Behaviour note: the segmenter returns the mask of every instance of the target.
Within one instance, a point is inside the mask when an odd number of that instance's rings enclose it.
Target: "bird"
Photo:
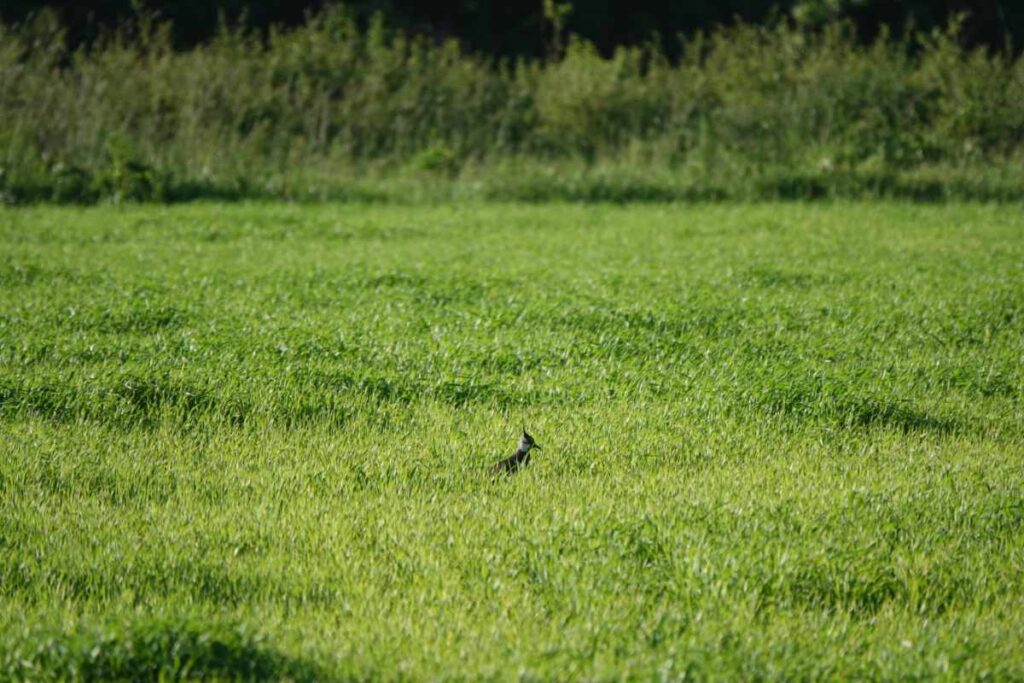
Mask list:
[[[536,443],[533,437],[527,433],[524,426],[517,450],[511,455],[501,460],[493,465],[490,470],[492,475],[511,475],[517,473],[520,469],[528,464],[530,459],[530,452],[532,449],[543,450]]]

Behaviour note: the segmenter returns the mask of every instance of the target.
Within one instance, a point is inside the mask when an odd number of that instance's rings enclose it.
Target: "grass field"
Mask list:
[[[639,679],[1024,678],[1024,216],[1020,205],[863,203],[607,206],[468,203],[410,206],[250,204],[78,209],[37,208],[0,211],[0,677],[12,679],[162,677],[337,679]],[[518,478],[494,482],[487,465],[510,452],[524,423],[545,449]]]

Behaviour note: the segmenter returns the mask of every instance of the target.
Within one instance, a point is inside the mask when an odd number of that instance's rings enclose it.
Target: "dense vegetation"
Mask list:
[[[582,2],[543,0],[453,0],[443,3],[425,3],[414,0],[347,0],[343,3],[361,23],[380,12],[389,25],[438,38],[456,38],[471,51],[498,58],[539,57],[548,55],[555,32],[551,19],[556,12],[563,29],[594,43],[603,54],[610,55],[618,46],[642,44],[656,35],[675,56],[674,39],[738,21],[762,23],[786,16],[810,28],[835,20],[853,21],[861,38],[872,39],[881,28],[898,31],[908,26],[927,31],[944,26],[957,15],[965,15],[964,37],[971,46],[987,46],[995,50],[1018,49],[1024,44],[1024,5],[1013,0],[701,0],[677,3],[661,0],[589,0]],[[0,6],[0,22],[23,23],[41,12],[54,12],[69,28],[68,45],[88,44],[104,32],[133,22],[141,9],[173,23],[171,36],[176,48],[191,48],[215,36],[219,23],[242,24],[254,31],[266,31],[273,26],[293,27],[333,3],[327,0],[58,0],[6,0]]]
[[[581,37],[556,42],[551,59],[496,62],[464,51],[453,41],[440,43],[390,30],[379,20],[364,28],[345,10],[333,8],[298,28],[259,34],[224,27],[211,41],[186,51],[173,50],[170,25],[147,21],[68,53],[60,26],[41,15],[34,23],[0,29],[0,191],[7,202],[254,197],[400,199],[416,195],[529,199],[647,199],[742,197],[880,196],[1008,198],[1018,196],[1024,173],[1024,61],[1001,52],[963,48],[957,22],[943,30],[894,36],[884,32],[865,46],[850,23],[831,23],[817,30],[783,20],[768,26],[740,25],[685,40],[678,59],[668,59],[663,44],[619,49],[607,58]]]
[[[198,204],[177,207],[21,208],[0,210],[0,679],[77,680],[206,678],[315,680],[479,678],[962,679],[1024,679],[1024,415],[1021,410],[1024,381],[1024,219],[1017,205],[845,203],[608,206],[463,203],[428,206]],[[546,450],[514,480],[490,481],[485,468],[511,448],[524,421]]]

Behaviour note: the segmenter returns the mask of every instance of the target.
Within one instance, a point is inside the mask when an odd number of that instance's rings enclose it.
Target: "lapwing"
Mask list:
[[[520,469],[528,464],[530,459],[530,452],[532,449],[543,450],[536,443],[532,436],[527,433],[524,427],[516,452],[493,465],[490,470],[492,475],[511,475],[517,473]]]

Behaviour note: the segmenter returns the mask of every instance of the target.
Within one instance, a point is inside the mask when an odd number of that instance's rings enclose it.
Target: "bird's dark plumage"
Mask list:
[[[515,474],[521,467],[525,467],[529,462],[530,456],[529,452],[524,453],[517,451],[516,453],[496,463],[492,468],[492,474]]]

